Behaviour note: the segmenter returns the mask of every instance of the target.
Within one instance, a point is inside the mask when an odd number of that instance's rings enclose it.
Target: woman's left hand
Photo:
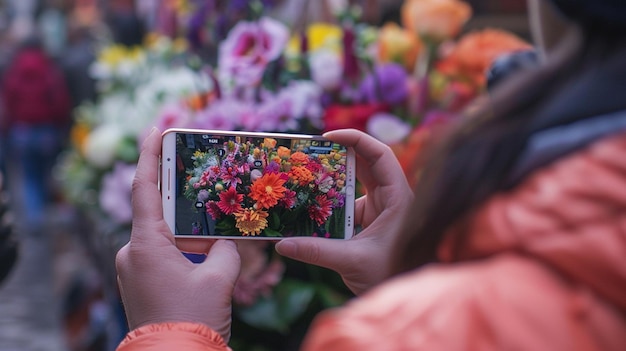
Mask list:
[[[161,143],[160,133],[155,129],[144,142],[133,184],[132,196],[133,216],[131,237],[129,242],[117,253],[116,264],[120,289],[129,325],[131,330],[148,324],[180,321],[203,323],[221,334],[227,342],[230,336],[231,314],[231,301],[234,286],[240,271],[240,259],[235,242],[224,240],[217,240],[212,246],[205,261],[200,264],[194,264],[184,257],[176,246],[174,237],[164,219],[161,197],[158,187],[158,172]]]

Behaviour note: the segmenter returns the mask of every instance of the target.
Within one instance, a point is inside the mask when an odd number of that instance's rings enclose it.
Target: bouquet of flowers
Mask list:
[[[223,235],[280,237],[306,233],[313,236],[333,237],[333,233],[342,233],[344,218],[343,211],[337,210],[343,208],[345,200],[345,173],[346,151],[338,146],[327,154],[313,152],[310,148],[311,141],[304,141],[293,149],[283,145],[277,145],[277,139],[265,138],[260,145],[255,145],[250,141],[241,142],[229,141],[224,142],[225,155],[218,155],[214,148],[206,151],[196,150],[192,157],[193,167],[187,171],[188,176],[184,189],[184,196],[195,204],[200,203],[214,221],[217,232]],[[202,223],[197,222],[192,225],[196,234],[202,232]]]

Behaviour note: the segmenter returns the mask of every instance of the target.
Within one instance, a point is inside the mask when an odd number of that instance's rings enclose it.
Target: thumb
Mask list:
[[[207,273],[220,274],[232,284],[236,281],[239,275],[241,264],[240,256],[235,242],[228,240],[217,240],[211,247],[204,262],[201,263],[198,268]]]
[[[302,237],[300,238],[289,238],[283,239],[275,245],[276,251],[283,256],[307,263],[316,265],[339,272],[343,271],[343,268],[350,265],[347,261],[351,256],[346,254],[351,247],[346,240],[340,240],[320,238],[309,238]],[[349,244],[354,245],[354,240]]]

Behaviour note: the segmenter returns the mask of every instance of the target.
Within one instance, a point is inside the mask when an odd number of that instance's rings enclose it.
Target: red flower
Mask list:
[[[331,208],[332,210],[332,201],[328,199],[326,195],[319,195],[315,197],[315,201],[308,209],[309,217],[313,220],[319,225],[321,225],[329,218],[332,213]]]
[[[243,195],[237,193],[235,187],[230,187],[227,191],[223,191],[219,194],[220,200],[217,204],[219,208],[224,214],[229,215],[242,210],[241,204],[243,200]]]
[[[324,117],[325,131],[348,128],[358,129],[365,132],[367,120],[374,114],[378,112],[388,111],[389,107],[385,104],[358,104],[356,105],[331,105],[326,109]]]
[[[279,203],[285,208],[289,209],[294,207],[296,203],[296,199],[297,193],[294,191],[287,189],[286,188],[285,195],[282,199],[281,199]]]
[[[206,210],[207,213],[215,220],[219,219],[222,217],[222,213],[216,201],[210,201],[205,204]]]

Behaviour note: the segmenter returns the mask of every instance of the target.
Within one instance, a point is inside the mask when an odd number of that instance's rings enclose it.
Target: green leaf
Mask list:
[[[289,332],[292,324],[306,312],[315,295],[316,290],[314,285],[293,280],[285,279],[275,288],[272,296],[266,297],[260,297],[254,305],[249,307],[236,307],[235,312],[240,319],[251,326],[259,329],[276,331],[285,334]]]
[[[289,329],[288,324],[282,320],[278,312],[278,302],[272,298],[260,297],[253,306],[242,308],[236,308],[235,312],[241,320],[253,327],[264,330],[271,330],[286,334]]]
[[[270,237],[282,237],[282,234],[279,232],[268,227],[263,230],[264,235]]]

